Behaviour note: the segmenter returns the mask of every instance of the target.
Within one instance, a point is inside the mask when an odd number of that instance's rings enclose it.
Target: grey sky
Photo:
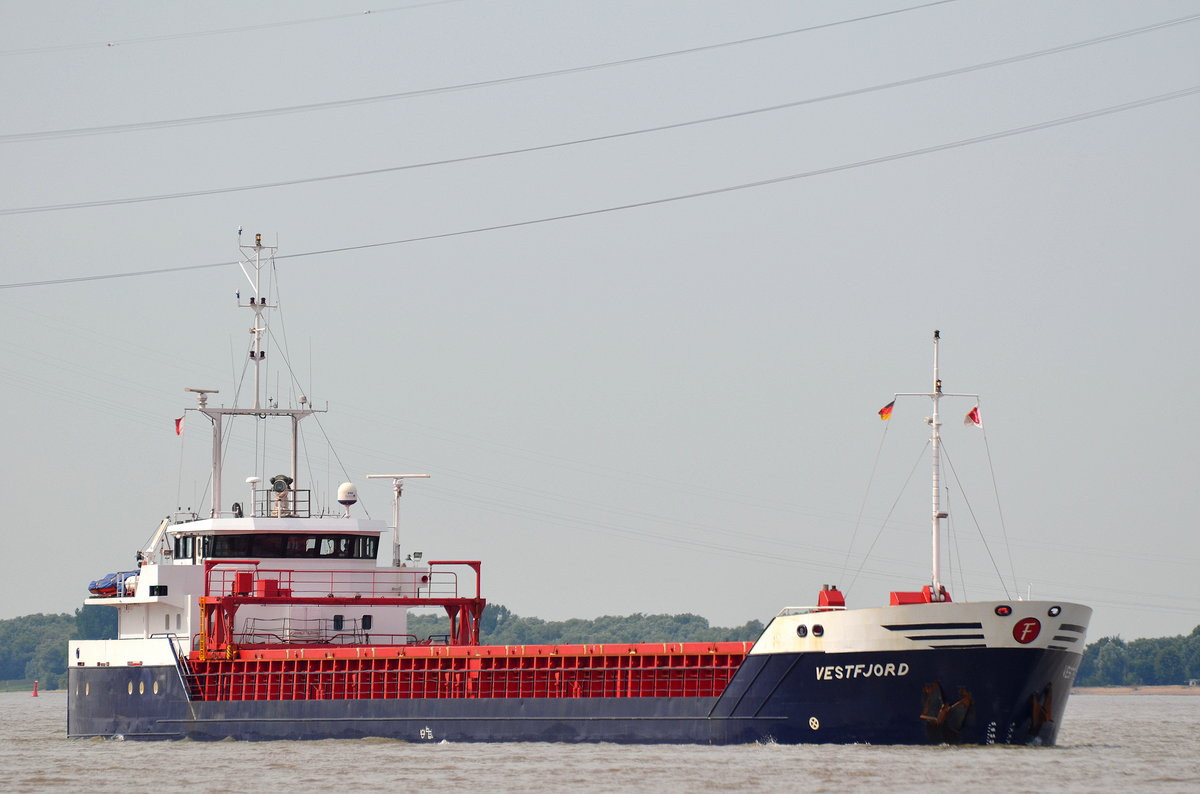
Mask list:
[[[230,266],[0,290],[4,605],[0,617],[74,609],[91,579],[128,566],[161,517],[178,507],[205,507],[207,429],[192,415],[182,441],[171,423],[193,403],[184,386],[219,388],[228,402],[243,361],[250,315],[235,308],[237,226],[279,243],[282,256],[438,235],[440,239],[278,261],[288,354],[304,392],[332,410],[306,432],[305,478],[329,504],[346,467],[372,517],[389,517],[389,488],[362,475],[403,469],[434,475],[406,488],[402,532],[430,558],[483,559],[485,596],[522,614],[553,618],[635,612],[697,612],[722,625],[767,618],[785,605],[812,603],[822,582],[850,586],[850,606],[886,603],[888,589],[917,589],[929,574],[924,403],[902,399],[887,426],[874,413],[896,392],[930,388],[930,332],[940,327],[945,389],[981,393],[986,435],[961,423],[971,401],[944,402],[946,447],[966,493],[951,492],[950,590],[959,600],[1025,592],[1094,605],[1092,637],[1185,634],[1200,622],[1197,394],[1196,234],[1200,95],[965,146],[943,146],[1200,87],[1200,20],[1001,66],[771,112],[533,152],[284,187],[45,212],[19,210],[293,181],[537,147],[731,114],[955,70],[1200,14],[1200,2],[953,2],[801,33],[587,71],[582,67],[758,37],[920,5],[905,3],[463,0],[376,8],[342,2],[9,4],[0,33],[0,172],[0,278],[3,285],[228,262]],[[879,160],[872,164],[729,192],[475,234],[453,234],[700,193]],[[566,70],[553,76],[289,114],[255,113]],[[15,140],[12,135],[134,124],[134,131]],[[227,460],[226,502],[255,467],[235,453]],[[270,390],[286,402],[296,393],[274,355]],[[234,114],[250,117],[162,127],[151,122]],[[987,458],[994,464],[1004,524],[1000,524]]]

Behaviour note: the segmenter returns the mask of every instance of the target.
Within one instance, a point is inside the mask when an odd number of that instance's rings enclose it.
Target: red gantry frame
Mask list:
[[[398,573],[394,570],[321,570],[263,569],[259,560],[211,560],[205,562],[205,595],[200,598],[201,622],[198,648],[192,655],[195,660],[232,659],[238,655],[238,636],[246,636],[236,628],[236,614],[242,605],[300,605],[374,607],[444,607],[450,624],[449,645],[479,645],[479,623],[487,600],[481,597],[481,561],[430,561],[427,572],[421,569]],[[458,572],[435,569],[439,566],[466,566],[475,573],[475,593],[473,597],[461,597],[458,586]],[[255,637],[254,648],[295,645],[282,638],[268,635]],[[418,596],[395,596],[398,586],[406,583],[415,586]]]

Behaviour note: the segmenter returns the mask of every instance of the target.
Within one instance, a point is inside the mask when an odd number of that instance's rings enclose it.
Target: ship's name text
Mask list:
[[[815,668],[817,680],[822,681],[879,677],[895,677],[908,675],[909,665],[905,663],[873,663],[875,664],[832,665]]]

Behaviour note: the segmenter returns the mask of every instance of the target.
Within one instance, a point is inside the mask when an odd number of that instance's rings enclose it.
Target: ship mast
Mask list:
[[[252,338],[249,355],[254,367],[254,392],[252,408],[216,408],[208,405],[208,395],[218,393],[213,389],[188,388],[184,390],[196,393],[198,398],[197,410],[211,420],[213,427],[212,450],[212,498],[211,518],[221,517],[221,492],[223,419],[227,416],[255,416],[262,419],[272,416],[290,416],[290,472],[291,482],[287,484],[287,491],[299,491],[298,474],[298,426],[301,419],[319,411],[308,407],[308,398],[302,394],[299,398],[300,408],[262,407],[262,367],[265,361],[264,334],[268,331],[265,310],[273,308],[261,290],[261,274],[263,267],[272,264],[276,247],[262,245],[262,234],[256,234],[254,245],[240,245],[241,228],[239,228],[239,249],[243,255],[239,263],[254,292],[247,303],[243,303],[238,293],[238,306],[254,310],[255,318],[250,331]],[[253,276],[248,269],[253,269]]]
[[[261,368],[265,355],[262,345],[262,337],[266,330],[264,312],[267,307],[266,297],[262,296],[261,285],[262,256],[264,248],[261,242],[261,234],[255,234],[255,245],[251,248],[239,245],[244,258],[241,264],[243,271],[253,288],[254,294],[249,300],[249,308],[255,312],[255,321],[250,330],[252,341],[249,355],[254,367],[254,395],[253,408],[257,410],[261,408]],[[246,254],[248,250],[252,252],[254,275],[252,281],[245,269],[251,258]],[[267,247],[269,261],[273,259],[275,247]],[[241,304],[239,295],[239,306],[246,306]]]
[[[972,397],[978,401],[978,394],[948,393],[943,392],[939,369],[939,353],[940,331],[936,330],[933,333],[933,391],[928,393],[896,393],[894,397],[910,396],[931,398],[932,404],[932,413],[924,421],[931,426],[930,444],[931,450],[931,556],[930,597],[931,601],[945,601],[946,597],[943,590],[941,567],[941,536],[942,522],[949,515],[941,509],[941,447],[939,402],[944,397]]]
[[[940,510],[940,436],[939,403],[942,393],[942,386],[939,374],[938,355],[940,331],[935,330],[933,336],[933,364],[934,386],[931,396],[932,402],[932,412],[929,422],[931,426],[932,476],[932,522],[931,533],[932,539],[931,600],[936,601],[942,600],[940,549],[941,521],[948,515]]]

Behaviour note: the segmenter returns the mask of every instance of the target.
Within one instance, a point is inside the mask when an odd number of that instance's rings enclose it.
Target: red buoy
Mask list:
[[[38,680],[35,679],[32,693],[32,697],[38,697]]]

